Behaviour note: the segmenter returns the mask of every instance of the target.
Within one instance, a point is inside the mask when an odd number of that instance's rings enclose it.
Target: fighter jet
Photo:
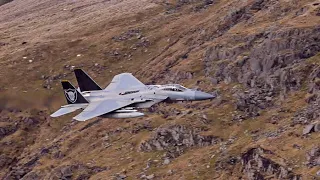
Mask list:
[[[144,113],[137,111],[142,108],[148,108],[158,103],[165,101],[175,102],[178,101],[194,101],[211,99],[215,97],[210,94],[196,90],[186,88],[178,84],[154,85],[146,85],[141,82],[130,73],[124,73],[114,76],[110,84],[106,88],[102,88],[86,73],[80,69],[76,69],[74,71],[79,87],[77,90],[69,81],[63,81],[61,82],[68,105],[61,106],[59,110],[52,114],[51,117],[56,117],[70,113],[83,108],[83,112],[72,118],[78,121],[85,121],[95,117],[110,118],[130,118],[144,116]]]

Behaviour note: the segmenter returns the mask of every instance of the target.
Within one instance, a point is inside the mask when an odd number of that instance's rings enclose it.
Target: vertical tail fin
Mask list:
[[[102,89],[88,74],[81,69],[75,69],[74,72],[79,86],[81,91],[87,91],[102,90]]]
[[[69,81],[61,81],[65,96],[68,103],[69,104],[73,104],[88,103],[88,102],[75,88]]]

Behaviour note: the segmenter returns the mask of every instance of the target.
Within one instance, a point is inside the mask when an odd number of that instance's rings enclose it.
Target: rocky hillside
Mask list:
[[[90,1],[80,0],[14,0],[0,2],[0,42],[0,179],[204,179],[288,179],[299,180],[320,179],[320,0],[94,0]],[[179,83],[191,88],[196,88],[215,94],[216,100],[201,102],[186,102],[174,104],[160,104],[146,111],[147,116],[133,119],[95,119],[85,122],[72,121],[73,114],[59,118],[50,118],[49,115],[65,102],[60,85],[61,78],[74,82],[73,68],[83,68],[103,86],[107,85],[113,76],[122,72],[130,72],[147,84]]]

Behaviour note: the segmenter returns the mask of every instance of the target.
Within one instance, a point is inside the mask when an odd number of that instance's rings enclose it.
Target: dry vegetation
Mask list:
[[[274,154],[265,153],[261,155],[299,175],[304,179],[316,179],[319,166],[307,166],[306,152],[319,145],[319,131],[302,137],[302,131],[306,124],[294,124],[293,120],[297,113],[310,105],[306,100],[317,93],[310,91],[310,84],[315,83],[317,79],[311,80],[310,72],[319,67],[319,44],[320,2],[316,0],[250,0],[246,1],[224,0],[172,0],[168,1],[156,0],[103,0],[85,1],[15,0],[0,7],[0,128],[7,129],[0,132],[0,179],[52,179],[64,177],[74,179],[114,179],[124,177],[131,179],[150,178],[153,173],[156,179],[250,179],[248,173],[244,171],[243,156],[250,148],[259,148],[271,150]],[[219,95],[214,101],[171,104],[161,104],[155,107],[155,112],[147,112],[147,116],[134,119],[96,119],[86,122],[76,122],[71,119],[75,114],[53,119],[48,116],[66,101],[61,92],[60,79],[75,81],[72,70],[75,67],[83,68],[101,85],[106,86],[113,76],[122,72],[131,72],[143,82],[157,84],[176,82],[192,88],[199,88]],[[156,151],[146,152],[139,150],[140,144],[154,136],[158,128],[166,128],[174,125],[182,125],[198,131],[203,136],[214,136],[221,139],[219,143],[207,146],[193,146],[187,149],[180,155],[171,159],[169,164],[163,164],[167,151]],[[271,77],[281,79],[285,73],[278,77],[276,73],[279,69],[284,72],[290,71],[292,75],[283,81],[276,83],[271,102],[263,102],[264,108],[259,109],[259,115],[248,115],[239,106],[240,94],[247,91],[255,93],[268,85],[259,86],[258,80]],[[282,62],[272,64],[271,68],[263,67],[268,61],[259,61],[273,56],[286,57]],[[302,51],[313,44],[308,56],[299,57],[294,51]],[[304,39],[304,34],[309,37],[314,36],[313,40],[300,41],[289,43],[285,40],[299,38]],[[265,179],[281,179],[276,173],[266,174]],[[249,79],[245,72],[254,72],[255,79]],[[260,71],[254,68],[255,61],[262,67]],[[288,79],[298,80],[301,76],[301,82],[290,83]],[[71,174],[62,167],[71,167]],[[317,122],[319,116],[309,122]],[[253,108],[260,106],[258,101]],[[270,37],[271,43],[265,42]]]

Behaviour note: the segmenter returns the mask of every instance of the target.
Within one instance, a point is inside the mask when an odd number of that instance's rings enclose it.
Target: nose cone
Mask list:
[[[204,92],[198,91],[196,91],[195,94],[195,100],[202,100],[213,99],[215,96],[212,95]]]

